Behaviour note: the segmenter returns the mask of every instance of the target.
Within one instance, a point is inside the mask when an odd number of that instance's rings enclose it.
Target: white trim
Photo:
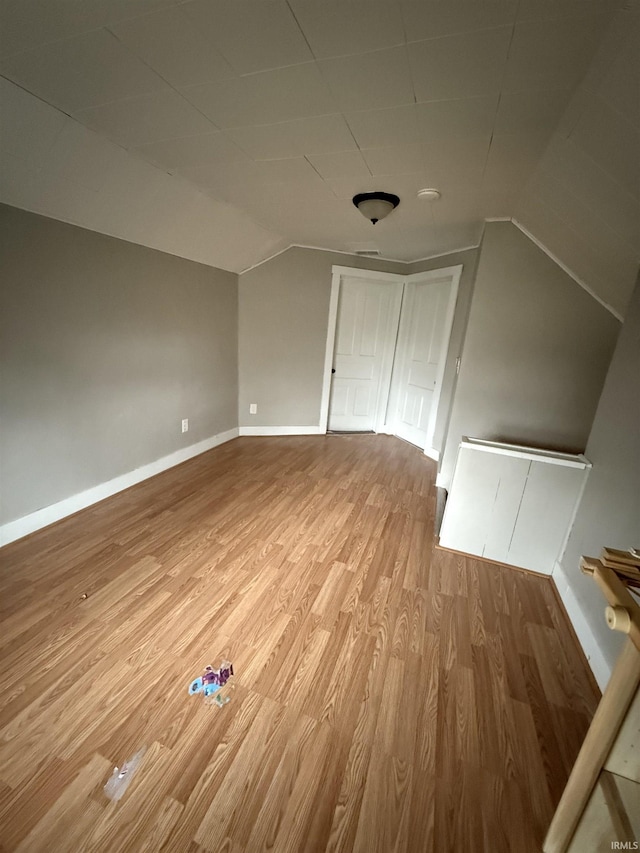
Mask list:
[[[481,244],[474,244],[472,245],[464,246],[458,249],[448,251],[448,252],[432,255],[425,256],[412,261],[406,261],[408,262],[401,261],[400,263],[411,265],[427,261],[434,260],[463,252],[475,250],[479,248]],[[425,273],[431,270],[424,270]]]
[[[551,577],[557,589],[596,680],[601,690],[604,691],[611,675],[612,669],[602,652],[589,620],[585,615],[580,604],[571,587],[568,579],[561,564],[556,562],[553,569]]]
[[[442,471],[438,471],[435,482],[435,486],[438,488],[446,488],[446,484],[447,480]]]
[[[592,466],[583,454],[566,454],[553,451],[495,442],[463,436],[458,449],[465,448],[528,460],[544,462],[569,467],[589,470]]]
[[[320,430],[325,433],[327,431],[333,359],[337,321],[341,275],[336,269],[332,267],[332,280],[325,352],[323,379],[320,413]]]
[[[586,488],[592,466],[589,462],[586,470],[577,496],[574,505],[570,521],[567,527],[563,541],[558,553],[557,561],[559,562],[563,559],[568,543]]]
[[[236,275],[241,275],[246,273],[260,266],[277,257],[290,249],[294,246],[290,244],[274,252],[270,255],[246,268],[239,271]]]
[[[409,274],[403,277],[406,282],[411,283],[419,282],[432,279],[436,281],[440,279],[449,277],[453,279],[458,275],[458,280],[463,270],[463,264],[446,267],[441,267]]]
[[[589,287],[585,282],[552,252],[521,223],[516,219],[512,217],[511,222],[555,263],[595,300],[621,322],[624,320],[623,316]]]
[[[239,427],[239,436],[278,436],[301,435],[314,435],[325,434],[326,430],[321,429],[319,426],[254,426],[250,427]]]
[[[406,266],[410,266],[417,263],[434,260],[467,251],[478,249],[480,244],[469,245],[442,253],[433,254],[408,261],[379,255],[373,256],[365,256],[343,250],[333,249],[306,244],[292,243],[273,253],[267,257],[240,271],[236,274],[242,275],[256,268],[282,254],[290,249],[297,248],[329,253],[344,255],[350,257],[357,258],[361,262],[362,260],[381,261]],[[486,221],[512,221],[509,219],[491,219]],[[376,270],[369,270],[373,272]]]
[[[379,261],[383,261],[396,264],[401,264],[406,265],[412,263],[412,261],[405,261],[380,255],[370,256],[359,255],[354,252],[343,250],[334,249],[307,244],[302,244],[294,243],[288,248],[296,248],[307,249],[329,253],[338,254],[356,258],[360,261],[364,260]]]
[[[438,462],[440,458],[440,451],[437,450],[427,445],[424,450],[424,454],[434,461]]]
[[[437,272],[438,277],[451,276],[450,294],[445,319],[445,333],[443,337],[439,359],[435,388],[432,401],[427,429],[426,447],[431,447],[433,442],[446,364],[458,295],[460,278],[463,270],[463,264],[432,271],[427,275],[435,277]]]
[[[284,248],[279,250],[271,255],[239,272],[238,275],[241,275],[252,270],[273,259],[279,255],[291,249],[297,248],[343,255],[350,257],[356,258],[360,261],[364,260],[381,261],[397,264],[407,265],[413,263],[413,261],[406,261],[385,257],[379,255],[373,256],[364,256],[351,252],[305,244],[291,243]]]
[[[16,520],[7,523],[0,528],[0,545],[5,545],[47,526],[181,463],[237,437],[238,429],[234,428],[184,448],[134,470],[36,511]]]
[[[588,285],[537,238],[515,217],[489,217],[484,219],[484,223],[501,222],[511,222],[584,290],[619,321],[623,323],[624,317],[615,308],[605,301]],[[256,268],[293,248],[298,248],[343,255],[355,258],[362,262],[363,256],[347,251],[304,244],[292,243],[270,255],[262,260],[238,272],[237,275],[242,275]],[[407,266],[434,260],[467,251],[479,249],[480,243],[455,249],[444,253],[429,255],[409,261],[380,256],[370,259],[374,261],[382,261]],[[376,272],[376,270],[369,270],[369,272]],[[70,224],[78,224],[74,222]]]
[[[357,278],[362,278],[378,280],[393,283],[404,282],[406,276],[402,273],[387,272],[346,266],[332,265],[332,275],[347,276]]]

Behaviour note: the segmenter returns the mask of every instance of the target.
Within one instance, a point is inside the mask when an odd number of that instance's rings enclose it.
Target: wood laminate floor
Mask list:
[[[5,851],[162,851],[419,853],[534,853],[540,845],[597,701],[587,669],[549,580],[434,549],[435,467],[422,453],[397,439],[383,436],[239,438],[1,551],[0,844]],[[220,710],[187,693],[190,680],[225,656],[235,664],[237,686],[231,703]],[[107,801],[102,788],[114,768],[144,746],[148,750],[120,803]]]

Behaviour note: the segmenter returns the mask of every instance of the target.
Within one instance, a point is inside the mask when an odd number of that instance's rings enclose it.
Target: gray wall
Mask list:
[[[239,422],[241,426],[317,426],[319,422],[332,272],[332,265],[338,265],[405,274],[461,263],[465,265],[460,285],[457,310],[452,336],[434,445],[443,438],[455,376],[455,361],[461,345],[472,288],[476,257],[476,249],[408,265],[375,259],[370,259],[311,249],[292,248],[240,277],[239,298]],[[249,403],[258,403],[258,415],[249,415]]]
[[[487,223],[481,248],[461,365],[439,476],[443,486],[449,487],[461,435],[572,451],[583,451],[621,324],[510,222]]]
[[[586,454],[593,465],[561,563],[563,571],[607,662],[612,668],[623,640],[622,635],[607,629],[604,618],[605,601],[593,581],[582,575],[579,569],[579,559],[582,554],[597,556],[605,545],[623,549],[640,546],[640,278],[637,283],[609,370],[586,448]]]
[[[319,422],[332,274],[331,269],[334,264],[393,272],[406,273],[406,265],[392,262],[377,261],[324,251],[293,247],[254,269],[239,275],[239,426],[317,426]],[[257,415],[249,415],[249,403],[258,403]]]
[[[0,206],[0,348],[2,371],[0,387],[1,432],[0,436],[1,522],[6,523],[237,425],[237,275],[5,206]],[[189,417],[189,433],[181,434],[181,418]]]

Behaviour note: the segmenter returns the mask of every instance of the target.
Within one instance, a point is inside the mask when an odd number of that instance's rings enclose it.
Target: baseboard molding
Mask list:
[[[441,545],[439,540],[439,536],[436,536],[434,546],[436,550],[446,551],[450,553],[462,556],[480,562],[500,566],[515,571],[547,579],[551,578],[551,573],[545,573],[523,567],[517,566],[474,554],[464,552]]]
[[[238,428],[234,428],[174,452],[153,462],[36,511],[0,527],[0,547],[45,527],[153,476],[218,446],[238,436]]]
[[[424,454],[431,459],[438,462],[440,458],[440,452],[433,448],[429,447],[424,449]]]
[[[323,435],[327,433],[319,426],[268,426],[246,427],[239,427],[239,436],[280,436],[303,435]]]
[[[561,564],[556,561],[551,577],[558,595],[564,607],[579,643],[583,651],[594,677],[601,691],[605,689],[611,675],[612,669],[601,651],[596,637],[589,622],[572,590],[567,577]]]
[[[437,472],[435,484],[439,488],[445,488],[446,490],[447,480],[441,472]]]

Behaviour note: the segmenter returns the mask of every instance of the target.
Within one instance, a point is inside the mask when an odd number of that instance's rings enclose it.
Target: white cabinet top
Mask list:
[[[550,450],[496,442],[464,436],[460,444],[460,449],[466,448],[474,450],[553,464],[582,469],[591,468],[591,464],[583,454],[567,454]]]

